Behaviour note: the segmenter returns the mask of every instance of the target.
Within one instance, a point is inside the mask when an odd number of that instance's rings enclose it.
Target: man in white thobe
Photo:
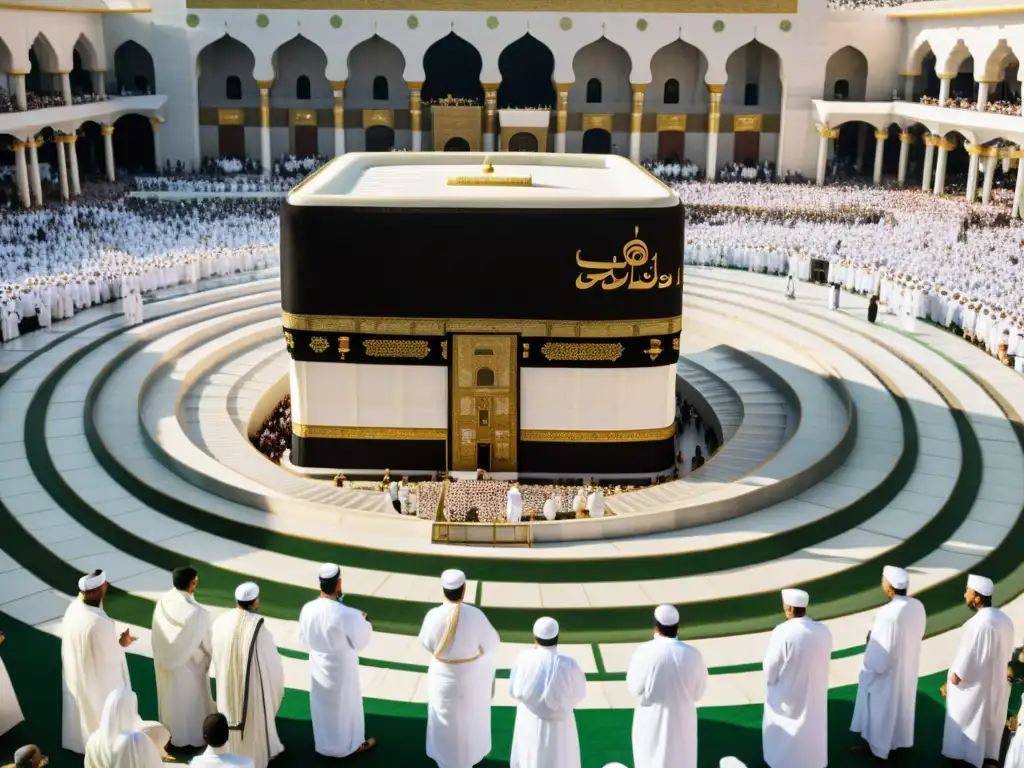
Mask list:
[[[762,731],[764,761],[771,768],[826,768],[828,760],[827,749],[827,709],[828,673],[832,644],[831,634],[826,626],[805,616],[810,597],[803,590],[787,589],[782,591],[783,606],[787,620],[772,631],[763,667],[766,677],[766,690]]]
[[[559,624],[551,617],[542,617],[535,622],[533,629],[535,647],[518,655],[511,670],[509,682],[509,695],[518,702],[511,749],[510,768],[581,768],[581,757],[574,708],[586,695],[586,677],[573,658],[557,652]]]
[[[470,768],[484,759],[491,750],[491,712],[496,654],[501,640],[482,611],[471,605],[464,604],[466,577],[461,571],[450,569],[443,573],[441,579],[445,602],[427,613],[419,635],[419,642],[432,656],[428,671],[428,715],[425,753],[441,768]]]
[[[366,739],[363,706],[359,676],[359,653],[369,644],[373,629],[363,613],[342,603],[342,581],[339,565],[326,563],[319,571],[320,596],[302,607],[299,619],[299,641],[309,650],[309,666],[311,678],[310,704],[315,750],[320,755],[339,758],[371,749],[377,742],[374,738]]]
[[[65,750],[84,755],[86,741],[99,727],[104,706],[111,692],[120,688],[132,689],[124,650],[136,640],[127,629],[118,634],[114,623],[103,610],[102,602],[108,588],[105,572],[97,570],[79,580],[80,599],[71,602],[63,618],[61,650],[63,681],[62,743]]]
[[[558,512],[558,505],[553,497],[550,497],[545,500],[543,507],[543,516],[545,520],[550,521],[556,520]]]
[[[507,494],[506,513],[506,521],[509,523],[517,523],[521,522],[523,507],[523,499],[518,484],[513,484],[510,488]]]
[[[0,659],[0,737],[24,721],[24,717],[8,673],[2,659]],[[5,640],[4,632],[0,632],[0,646]]]
[[[603,517],[605,508],[602,489],[596,487],[589,495],[587,499],[587,507],[589,516],[593,518]]]
[[[1007,665],[1013,655],[1014,628],[1009,616],[991,605],[994,585],[990,578],[971,574],[968,578],[964,601],[976,613],[964,626],[959,648],[949,671],[948,682],[941,687],[941,694],[946,697],[947,705],[941,754],[952,760],[960,760],[980,768],[986,760],[998,761],[1001,741],[1010,695],[1010,685],[1007,679]]]
[[[795,277],[791,274],[787,276],[785,288],[785,297],[788,299],[795,299]]]
[[[186,566],[175,569],[172,574],[173,588],[162,596],[155,606],[151,636],[160,722],[170,730],[172,744],[177,747],[197,747],[203,745],[202,725],[206,716],[217,710],[211,696],[209,671],[212,657],[212,619],[208,611],[197,602],[194,596],[199,581],[196,569]]]
[[[654,612],[655,626],[653,639],[637,647],[629,665],[626,681],[630,693],[637,699],[632,728],[632,741],[634,768],[696,768],[698,755],[697,704],[705,693],[708,680],[707,668],[698,649],[678,639],[679,611],[671,605],[660,605]]]
[[[883,570],[882,590],[891,601],[876,613],[863,658],[851,726],[851,730],[864,738],[871,753],[880,760],[886,760],[891,750],[913,747],[920,651],[926,624],[926,612],[920,601],[907,595],[909,576],[907,570],[887,565]],[[853,752],[865,752],[863,745],[855,745]]]
[[[275,641],[259,613],[259,587],[251,581],[239,586],[235,591],[236,609],[226,612],[214,621],[212,629],[213,665],[216,678],[217,708],[227,719],[231,733],[229,751],[251,758],[256,768],[265,768],[271,759],[285,750],[277,735],[275,716],[284,697],[284,671]]]
[[[191,761],[190,765],[196,768],[254,768],[253,761],[246,757],[228,752],[228,744],[230,740],[230,732],[227,721],[224,715],[218,712],[207,716],[203,723],[203,735],[204,741],[207,746],[206,750]]]

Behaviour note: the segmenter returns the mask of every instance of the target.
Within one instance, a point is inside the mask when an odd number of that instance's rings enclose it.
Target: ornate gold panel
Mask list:
[[[244,114],[244,110],[240,109],[217,109],[217,121],[218,125],[245,125]]]
[[[761,132],[763,129],[763,116],[759,114],[738,114],[733,116],[733,133],[746,132]]]
[[[482,120],[483,108],[476,106],[455,106],[451,107],[431,106],[431,113],[434,151],[442,151],[450,140],[458,138],[464,139],[469,144],[469,151],[478,152],[482,150]]]
[[[382,126],[394,128],[394,110],[388,109],[362,109],[362,115],[363,125],[364,129],[376,126]]]
[[[657,132],[670,131],[685,132],[687,129],[687,114],[656,114],[656,128]]]
[[[518,345],[516,335],[455,335],[453,339],[451,413],[452,431],[454,438],[451,442],[452,468],[457,471],[477,470],[478,448],[480,444],[490,445],[490,471],[513,471],[517,470],[518,396],[517,357]]]
[[[613,115],[609,113],[605,114],[599,114],[587,113],[582,116],[582,130],[585,132],[592,129],[597,129],[604,130],[610,134],[612,131]]]

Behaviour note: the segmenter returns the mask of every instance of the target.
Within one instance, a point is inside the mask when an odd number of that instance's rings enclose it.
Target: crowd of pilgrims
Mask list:
[[[969,98],[956,96],[949,98],[943,106],[936,97],[923,96],[920,100],[923,104],[974,111],[977,110],[977,102]],[[1022,107],[1019,97],[1016,101],[997,100],[987,101],[985,105],[985,111],[1000,114],[1020,116],[1022,112]]]
[[[28,110],[40,109],[64,106],[64,101],[62,95],[53,93],[41,94],[29,91],[26,94],[26,103]],[[14,98],[7,90],[0,88],[0,113],[7,113],[20,111]],[[80,93],[72,95],[72,101],[74,105],[106,101],[109,97],[105,95]],[[135,95],[126,93],[124,95]]]
[[[61,624],[62,749],[85,756],[85,768],[158,768],[169,755],[201,767],[240,766],[264,768],[285,751],[275,720],[285,695],[285,671],[274,635],[260,613],[260,586],[248,581],[235,588],[233,609],[210,609],[199,603],[199,573],[189,565],[175,569],[153,612],[151,642],[159,720],[142,720],[125,653],[138,639],[108,616],[103,607],[109,585],[102,569],[83,575],[78,583],[79,598],[70,602]],[[472,768],[491,752],[491,711],[500,638],[483,610],[465,601],[467,577],[451,568],[441,573],[437,606],[427,610],[417,639],[427,666],[426,754],[440,768]],[[1024,648],[1016,647],[1012,619],[993,605],[995,586],[990,578],[971,574],[966,581],[964,601],[974,614],[965,624],[940,695],[946,700],[943,733],[925,751],[979,768],[992,763],[1008,768],[1024,768],[1024,732],[1009,713],[1012,685],[1024,681]],[[623,683],[634,703],[631,742],[634,768],[696,768],[699,751],[726,766],[743,767],[728,743],[702,744],[696,706],[715,685],[698,648],[677,638],[684,618],[673,605],[659,605],[650,617],[651,639],[636,646]],[[780,622],[772,631],[763,662],[764,688],[761,753],[768,768],[826,768],[829,758],[827,707],[833,638],[828,626],[811,618],[810,593],[792,587],[781,591]],[[315,751],[326,758],[342,758],[372,750],[378,739],[366,733],[359,669],[361,655],[373,638],[372,618],[345,595],[341,567],[329,562],[310,575],[310,601],[297,610],[299,644],[308,652],[310,713]],[[904,568],[886,565],[881,574],[882,607],[876,612],[863,655],[850,729],[857,737],[851,749],[868,760],[884,760],[914,745],[916,704],[926,613],[921,601],[909,596],[910,576]],[[516,706],[510,768],[581,768],[581,752],[574,711],[587,695],[588,680],[574,657],[559,650],[559,621],[543,615],[533,623],[534,646],[517,654],[506,687]],[[24,719],[4,663],[0,660],[0,736]],[[38,768],[47,759],[30,743],[15,752],[15,768]]]

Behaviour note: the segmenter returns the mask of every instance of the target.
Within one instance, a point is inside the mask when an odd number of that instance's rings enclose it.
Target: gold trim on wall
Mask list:
[[[295,436],[302,438],[377,440],[446,440],[448,432],[443,428],[409,428],[387,427],[353,427],[310,425],[293,423],[292,430]]]
[[[217,124],[228,126],[245,125],[244,113],[244,109],[217,109]]]
[[[282,322],[285,329],[294,331],[426,336],[444,336],[450,333],[514,333],[527,337],[580,338],[618,338],[678,334],[682,327],[682,316],[634,320],[573,320],[442,318],[393,318],[317,315],[304,315],[282,312]]]
[[[364,350],[367,356],[381,358],[399,358],[424,359],[430,354],[429,342],[423,340],[405,339],[368,339],[363,341]]]
[[[585,343],[563,342],[547,342],[542,346],[540,351],[543,357],[550,361],[604,361],[613,362],[619,359],[624,352],[624,346],[620,343]]]
[[[247,10],[253,9],[270,10],[294,10],[443,11],[488,12],[551,12],[552,6],[548,0],[310,0],[309,0],[187,0],[186,7],[190,9]],[[628,4],[611,6],[603,0],[561,0],[557,10],[564,12],[606,12],[610,10],[648,13],[793,14],[798,13],[798,0],[633,0]]]
[[[746,132],[761,132],[763,129],[763,116],[759,114],[737,114],[733,116],[733,133]]]
[[[687,114],[656,114],[656,131],[659,133],[665,131],[670,131],[685,132],[687,128]]]
[[[606,131],[612,134],[613,115],[609,113],[601,114],[595,114],[590,113],[582,115],[582,126],[581,130],[585,132],[592,129],[597,129]]]
[[[317,126],[317,110],[303,109],[289,109],[289,124],[292,126]]]
[[[519,439],[523,442],[582,442],[586,443],[601,442],[647,442],[663,440],[674,437],[676,433],[675,423],[662,428],[637,430],[521,430]]]
[[[390,109],[362,109],[362,115],[363,125],[364,129],[375,126],[384,126],[394,129],[394,110]]]

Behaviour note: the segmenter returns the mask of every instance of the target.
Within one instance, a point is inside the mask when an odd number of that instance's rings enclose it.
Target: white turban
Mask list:
[[[784,604],[795,608],[806,608],[809,604],[809,596],[807,592],[797,589],[785,589],[781,591]]]
[[[883,576],[888,583],[895,589],[907,589],[909,584],[909,573],[904,569],[893,566],[885,566],[883,570]]]
[[[552,640],[558,636],[559,632],[559,626],[557,621],[550,617],[542,617],[536,621],[533,627],[533,636],[539,640],[547,641]]]
[[[340,575],[340,566],[333,564],[323,564],[318,573],[319,579],[324,581],[333,579],[337,579]]]
[[[972,574],[968,576],[967,587],[982,596],[991,597],[994,592],[994,585],[992,580],[986,577]]]
[[[97,589],[107,582],[107,578],[105,572],[101,571],[95,575],[86,575],[79,579],[78,585],[79,591],[83,593]]]
[[[674,606],[668,605],[659,605],[654,612],[654,617],[657,623],[663,626],[671,626],[678,625],[680,618],[678,610]]]
[[[738,759],[734,757],[726,757],[721,759],[719,766],[719,768],[746,768],[746,765]]]
[[[237,587],[234,594],[236,602],[242,603],[251,602],[257,599],[259,595],[259,589],[258,585],[252,582],[245,582]]]
[[[463,587],[466,583],[466,576],[462,571],[455,569],[448,569],[443,572],[441,576],[441,581],[443,589],[448,590],[455,590]]]

